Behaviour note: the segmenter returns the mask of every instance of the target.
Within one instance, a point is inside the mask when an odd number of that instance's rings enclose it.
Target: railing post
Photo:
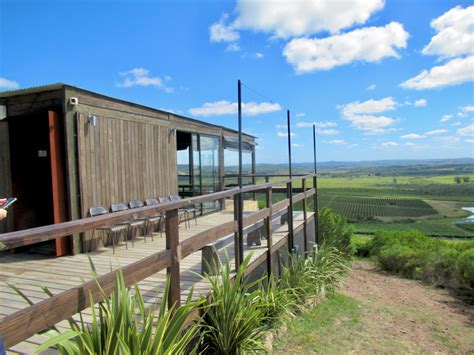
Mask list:
[[[307,203],[306,198],[307,200],[306,185],[306,178],[302,178],[302,186],[304,197],[302,202],[303,208],[304,226],[303,224],[304,242],[304,249],[305,255],[308,250],[308,246],[307,229]]]
[[[317,189],[317,177],[315,174],[313,177],[313,185],[315,192],[313,196],[313,207],[314,211],[315,237],[316,244],[319,245],[320,241],[319,240],[319,227],[318,208],[318,203],[317,196],[318,192]]]
[[[287,184],[287,196],[289,199],[289,204],[287,212],[288,214],[288,248],[290,255],[292,255],[294,250],[294,242],[293,215],[293,201],[292,184],[291,179]]]
[[[270,280],[273,269],[272,254],[273,243],[272,238],[272,187],[266,187],[266,206],[269,210],[269,216],[265,218],[264,222],[267,235],[267,275]]]
[[[236,194],[235,193],[233,203],[234,201],[234,221],[236,221],[238,225],[238,229],[237,230],[234,234],[234,247],[235,261],[235,265],[236,271],[240,265],[241,265],[242,261],[240,257],[241,255],[241,247],[243,247],[243,240],[241,244],[241,236],[240,221],[241,219],[239,215],[240,213],[240,202],[239,200],[241,196],[241,194]]]
[[[179,242],[179,224],[178,209],[166,210],[166,249],[171,251],[171,265],[167,269],[167,274],[169,278],[170,285],[168,301],[168,307],[171,308],[172,306],[179,307],[181,299],[180,282],[180,270],[181,250]]]
[[[270,176],[269,178],[268,174],[266,177],[265,175],[265,183],[269,183]]]

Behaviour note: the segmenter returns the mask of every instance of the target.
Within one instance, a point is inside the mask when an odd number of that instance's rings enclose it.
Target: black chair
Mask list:
[[[124,222],[124,224],[128,224],[129,226],[129,236],[132,242],[132,248],[134,245],[134,239],[136,232],[137,231],[141,228],[143,233],[146,239],[146,220],[144,219],[138,219],[136,220],[129,220],[128,222]],[[111,205],[111,211],[114,212],[118,212],[127,210],[130,208],[124,203],[116,203]],[[128,250],[128,245],[126,242],[126,247]]]
[[[179,209],[182,211],[184,211],[185,218],[185,222],[187,220],[188,225],[190,228],[189,215],[191,213],[193,213],[193,217],[195,222],[195,225],[197,225],[197,220],[196,213],[198,209],[193,205],[192,205]],[[179,195],[170,195],[169,197],[171,201],[178,201],[182,199]]]
[[[183,209],[178,209],[178,214],[180,222],[184,220],[186,229],[188,226],[186,220],[187,212]],[[163,196],[158,198],[160,203],[170,202],[174,200],[171,199],[171,196]]]
[[[160,237],[162,237],[163,229],[164,215],[161,213],[157,213],[159,214],[153,215],[148,217],[149,225],[151,229],[152,241],[153,239],[153,233],[157,225],[160,233]],[[160,203],[158,199],[154,198],[149,198],[145,200],[145,204],[148,206],[156,205]]]
[[[115,249],[116,237],[119,232],[125,232],[125,241],[129,231],[129,224],[114,224],[116,225],[111,225],[103,227],[95,228],[93,231],[92,239],[94,239],[95,234],[96,230],[102,230],[106,232],[107,240],[110,236],[112,240],[113,253],[115,253]],[[97,206],[89,209],[89,213],[90,217],[100,216],[101,215],[108,214],[109,212],[107,209],[101,206]],[[83,245],[85,252],[86,248],[85,245]],[[85,239],[84,242],[85,244]]]

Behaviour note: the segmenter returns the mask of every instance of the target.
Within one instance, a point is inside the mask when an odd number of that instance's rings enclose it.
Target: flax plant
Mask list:
[[[205,307],[205,313],[201,327],[202,333],[203,351],[215,354],[240,354],[246,352],[253,352],[266,350],[261,339],[266,329],[264,324],[265,312],[256,300],[258,291],[253,290],[261,281],[248,282],[245,277],[244,272],[250,261],[251,255],[248,254],[234,276],[229,262],[222,263],[220,260],[214,264],[214,269],[218,272],[204,275],[210,285],[210,293],[208,303]]]
[[[166,302],[169,292],[169,282],[167,282],[161,304],[158,310],[153,307],[147,308],[142,295],[137,285],[133,286],[133,291],[126,287],[122,271],[118,270],[114,291],[108,298],[98,283],[100,291],[104,300],[95,305],[91,294],[90,300],[91,319],[90,323],[85,321],[81,313],[80,320],[69,319],[70,330],[61,333],[55,326],[43,333],[50,339],[37,348],[36,353],[55,347],[61,354],[102,354],[106,355],[119,354],[181,354],[187,352],[195,352],[190,346],[198,331],[198,324],[193,324],[186,329],[186,321],[194,309],[200,306],[203,301],[192,301],[192,291],[183,306],[167,308]],[[32,302],[19,290],[12,286],[18,293],[30,303]],[[51,297],[51,292],[44,287],[43,290]],[[93,264],[91,264],[94,276],[97,276]]]

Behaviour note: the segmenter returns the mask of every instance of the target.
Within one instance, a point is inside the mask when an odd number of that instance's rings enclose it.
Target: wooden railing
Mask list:
[[[178,201],[165,203],[94,217],[0,235],[0,250],[4,250],[29,245],[70,235],[74,233],[82,233],[99,227],[140,218],[160,212],[166,214],[166,249],[134,262],[121,269],[127,286],[134,284],[166,268],[170,280],[169,305],[180,304],[181,293],[180,286],[180,261],[214,241],[234,233],[235,237],[236,257],[243,246],[243,228],[263,219],[267,236],[267,252],[248,267],[248,272],[266,259],[269,275],[273,268],[271,255],[288,242],[289,250],[293,250],[292,231],[289,227],[289,236],[273,246],[272,237],[272,215],[285,209],[291,211],[290,199],[285,199],[272,205],[272,192],[274,187],[286,184],[289,194],[294,180],[302,180],[303,193],[293,196],[292,204],[303,201],[303,213],[304,247],[308,247],[306,230],[307,222],[306,199],[311,197],[316,198],[316,175],[307,175],[296,178],[258,185],[252,185]],[[90,306],[91,296],[95,303],[101,301],[103,296],[102,289],[107,296],[113,291],[118,271],[114,270],[21,310],[6,317],[0,321],[0,335],[6,347],[10,347],[53,325],[74,315]],[[266,207],[258,211],[241,217],[242,225],[238,223],[238,214],[244,211],[234,210],[234,220],[211,228],[182,241],[179,237],[179,226],[178,209],[191,205],[233,197],[234,201],[245,193],[256,193],[265,192]],[[312,180],[313,187],[306,190],[307,180]],[[288,225],[292,226],[292,213],[288,217]]]

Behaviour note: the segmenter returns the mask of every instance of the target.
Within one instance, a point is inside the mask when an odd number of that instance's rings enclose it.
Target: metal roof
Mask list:
[[[42,92],[60,90],[64,88],[69,88],[85,92],[86,93],[97,95],[110,100],[117,101],[131,105],[138,106],[147,109],[155,111],[168,113],[180,118],[206,125],[212,127],[220,128],[234,133],[238,133],[238,131],[233,129],[228,128],[224,126],[217,125],[205,122],[192,118],[180,115],[175,113],[169,112],[159,109],[125,100],[112,97],[102,94],[67,84],[63,83],[54,83],[45,85],[26,88],[6,91],[0,92],[0,98],[6,98],[16,96],[38,93]],[[258,138],[254,136],[243,132],[247,137]]]

